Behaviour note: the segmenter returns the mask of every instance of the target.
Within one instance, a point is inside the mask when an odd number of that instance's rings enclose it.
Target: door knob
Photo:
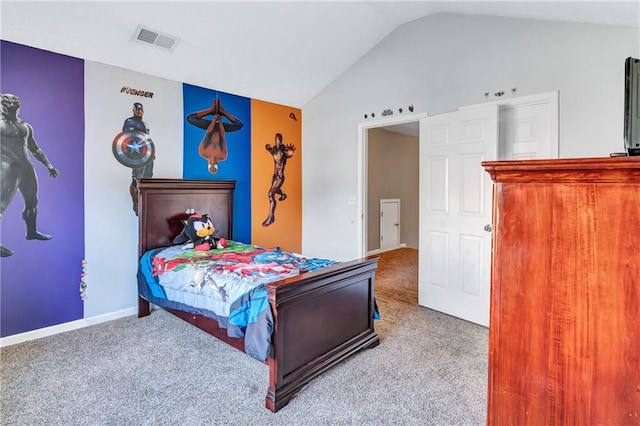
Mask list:
[[[484,226],[484,230],[487,232],[491,232],[492,230],[492,225],[488,224]]]

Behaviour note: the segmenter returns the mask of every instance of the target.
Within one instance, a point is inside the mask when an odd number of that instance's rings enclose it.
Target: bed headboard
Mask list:
[[[154,248],[173,245],[173,240],[183,229],[182,220],[188,217],[187,210],[192,209],[197,213],[209,213],[216,229],[214,237],[232,239],[233,219],[233,193],[236,181],[195,180],[150,178],[138,180],[139,232],[138,256]]]

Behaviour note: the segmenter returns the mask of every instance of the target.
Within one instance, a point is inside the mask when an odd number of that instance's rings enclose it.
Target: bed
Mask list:
[[[373,325],[376,312],[374,293],[374,279],[378,260],[375,256],[335,264],[265,284],[272,324],[268,353],[265,362],[269,370],[269,381],[265,401],[266,408],[274,412],[285,406],[305,384],[325,371],[359,351],[377,346],[380,342]],[[215,237],[233,241],[233,201],[234,181],[167,179],[139,179],[139,256],[141,260],[153,250],[173,246],[173,240],[183,229],[182,222],[191,211],[211,214],[216,228]],[[139,318],[151,314],[150,302],[238,349],[247,353],[243,337],[230,337],[226,329],[210,316],[181,303],[169,303],[165,306],[146,291],[141,291],[145,285],[139,272]]]

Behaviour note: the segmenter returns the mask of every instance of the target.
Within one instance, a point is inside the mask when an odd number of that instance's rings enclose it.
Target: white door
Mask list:
[[[492,204],[492,181],[481,165],[482,161],[497,159],[498,133],[498,106],[493,103],[463,108],[458,111],[420,119],[420,173],[419,304],[485,326],[489,324],[491,234],[484,227],[491,224]]]
[[[499,150],[498,159],[507,160],[558,158],[558,92],[548,92],[540,94],[509,99],[499,102]]]
[[[380,252],[398,248],[400,241],[400,199],[382,199],[380,202]]]

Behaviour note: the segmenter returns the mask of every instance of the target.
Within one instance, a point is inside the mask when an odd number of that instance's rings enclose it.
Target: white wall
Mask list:
[[[145,112],[144,119],[150,129],[150,134],[156,147],[153,176],[157,178],[181,178],[183,165],[183,108],[182,83],[175,82],[120,68],[85,60],[85,258],[87,262],[85,318],[91,318],[124,310],[137,306],[138,218],[133,211],[129,188],[131,181],[131,170],[117,162],[112,153],[112,141],[121,131],[124,120],[132,115],[133,102],[143,102]],[[147,89],[155,95],[151,98],[142,98],[121,93],[122,86]]]
[[[427,112],[431,115],[454,110],[459,106],[485,102],[484,93],[505,90],[511,97],[511,87],[517,87],[517,96],[559,90],[560,157],[596,157],[623,150],[624,59],[629,56],[640,57],[640,29],[636,28],[452,14],[436,14],[402,25],[304,107],[303,138],[305,145],[303,160],[303,253],[346,260],[356,257],[358,252],[357,230],[361,226],[356,207],[348,204],[349,197],[357,194],[358,142],[357,127],[367,113],[376,112],[376,120],[384,109],[415,106],[414,114]]]

